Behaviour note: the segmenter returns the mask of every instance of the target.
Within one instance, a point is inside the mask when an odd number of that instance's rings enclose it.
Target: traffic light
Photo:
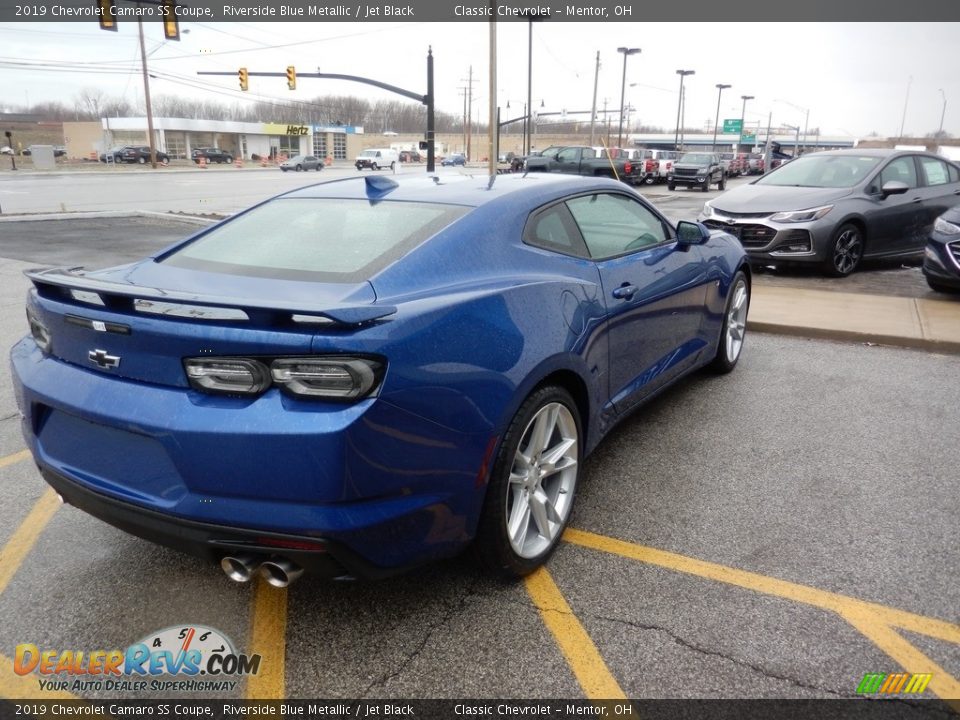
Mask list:
[[[287,81],[288,87],[291,91],[296,89],[296,72],[294,66],[287,66],[286,71]]]
[[[99,18],[99,22],[101,29],[113,31],[117,31],[117,27],[114,15],[112,13],[114,6],[114,0],[97,0],[97,9]]]
[[[243,67],[238,70],[238,77],[241,91],[248,91],[248,72],[247,68]]]
[[[162,0],[161,10],[163,20],[165,39],[180,41],[180,35],[178,25],[178,19],[176,13],[176,0]]]

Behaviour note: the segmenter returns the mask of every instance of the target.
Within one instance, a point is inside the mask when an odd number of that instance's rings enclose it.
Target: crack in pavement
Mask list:
[[[365,698],[376,687],[381,687],[391,680],[401,675],[406,669],[424,650],[436,631],[441,628],[465,609],[470,599],[482,596],[475,591],[475,584],[471,584],[465,590],[462,596],[454,603],[448,609],[439,620],[428,628],[421,641],[407,656],[395,671],[386,673],[369,684],[358,697]]]

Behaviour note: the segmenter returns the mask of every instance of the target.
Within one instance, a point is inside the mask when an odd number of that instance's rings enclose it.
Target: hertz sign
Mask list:
[[[310,134],[310,126],[289,124],[271,123],[266,123],[262,125],[264,134],[296,136],[306,136]]]

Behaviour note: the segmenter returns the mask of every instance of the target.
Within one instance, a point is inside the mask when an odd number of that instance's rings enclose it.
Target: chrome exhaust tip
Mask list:
[[[303,568],[288,560],[281,558],[264,562],[259,569],[265,580],[271,585],[278,588],[285,588],[297,580],[304,572]]]
[[[244,555],[236,556],[225,556],[221,561],[220,565],[227,577],[236,582],[243,583],[250,581],[260,565],[260,560],[254,556]]]

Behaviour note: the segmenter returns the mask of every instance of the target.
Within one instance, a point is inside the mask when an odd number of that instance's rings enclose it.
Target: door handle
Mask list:
[[[914,198],[911,202],[914,204],[918,204],[922,202],[922,199],[918,197],[916,198]]]
[[[629,300],[637,292],[638,288],[631,284],[625,283],[612,292],[613,297],[619,299],[624,299]]]

